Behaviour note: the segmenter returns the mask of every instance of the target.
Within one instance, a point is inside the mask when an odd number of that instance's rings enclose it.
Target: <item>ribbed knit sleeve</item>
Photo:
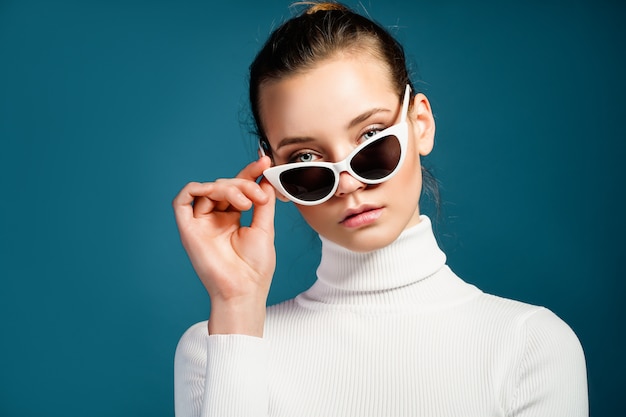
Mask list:
[[[525,348],[518,370],[516,388],[511,406],[506,415],[510,417],[587,417],[589,413],[585,358],[580,342],[569,326],[548,309],[539,309],[525,321]]]
[[[175,357],[175,412],[177,417],[256,417],[267,416],[268,405],[267,368],[267,347],[264,339],[242,335],[208,335],[206,321],[193,326],[183,335],[177,347]]]

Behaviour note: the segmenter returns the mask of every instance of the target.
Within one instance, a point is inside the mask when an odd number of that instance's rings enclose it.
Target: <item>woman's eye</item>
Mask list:
[[[377,134],[381,132],[382,129],[371,129],[363,134],[362,137],[363,140],[366,141],[377,135]]]
[[[313,162],[315,158],[314,154],[310,152],[303,152],[298,154],[297,154],[290,158],[289,162],[294,163],[304,162],[303,163],[309,162]]]

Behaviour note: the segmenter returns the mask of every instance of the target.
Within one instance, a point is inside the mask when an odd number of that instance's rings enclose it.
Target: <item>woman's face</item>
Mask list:
[[[303,73],[263,85],[260,95],[260,111],[261,119],[277,165],[292,162],[323,161],[334,162],[342,160],[358,145],[374,133],[399,122],[401,115],[401,100],[389,77],[389,73],[385,66],[368,54],[360,53],[332,58]],[[434,122],[428,101],[421,93],[413,99],[407,117],[409,132],[407,154],[403,164],[397,174],[387,181],[377,185],[364,184],[346,172],[341,173],[337,191],[327,202],[312,206],[296,205],[310,226],[322,236],[351,250],[363,252],[383,247],[394,241],[403,230],[419,222],[419,200],[422,182],[419,156],[428,154],[432,148],[434,135]]]

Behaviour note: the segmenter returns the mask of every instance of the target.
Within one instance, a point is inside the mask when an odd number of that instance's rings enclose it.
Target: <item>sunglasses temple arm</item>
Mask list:
[[[266,156],[265,150],[263,148],[262,143],[263,142],[259,141],[258,148],[259,154],[262,156],[260,157],[265,156]]]
[[[258,150],[261,157],[266,156],[267,156],[271,159],[273,164],[274,160],[269,145],[265,140],[261,139],[258,144]]]
[[[401,118],[401,122],[403,122],[406,120],[406,116],[408,111],[408,109],[410,102],[410,98],[411,88],[409,84],[407,84],[405,90],[405,92],[403,100]]]

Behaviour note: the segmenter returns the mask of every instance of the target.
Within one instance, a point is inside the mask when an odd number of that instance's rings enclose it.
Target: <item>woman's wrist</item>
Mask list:
[[[266,313],[266,309],[265,300],[242,300],[225,302],[217,300],[211,300],[211,312],[208,324],[208,331],[210,335],[217,334],[237,334],[261,337],[263,336],[264,325]]]

